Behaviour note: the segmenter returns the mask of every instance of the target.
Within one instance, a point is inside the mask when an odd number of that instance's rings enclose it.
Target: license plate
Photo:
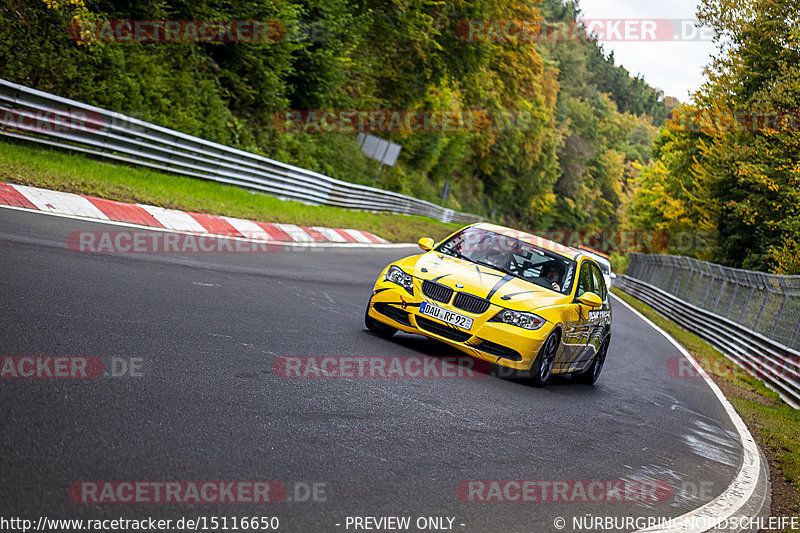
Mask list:
[[[428,303],[429,302],[423,302],[420,307],[420,312],[423,314],[451,324],[465,330],[470,330],[473,324],[473,319],[457,313],[439,307]]]

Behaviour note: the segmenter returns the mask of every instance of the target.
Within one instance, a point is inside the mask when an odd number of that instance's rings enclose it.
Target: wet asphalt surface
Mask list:
[[[459,356],[458,352],[423,337],[401,334],[388,341],[367,332],[363,325],[363,311],[380,268],[416,249],[333,249],[254,254],[128,255],[77,254],[66,247],[71,231],[117,229],[95,223],[0,208],[0,356],[90,356],[102,360],[107,374],[93,379],[13,379],[6,372],[0,380],[0,517],[97,519],[142,518],[279,517],[281,531],[355,531],[352,517],[410,517],[409,531],[434,530],[435,522],[417,523],[419,517],[446,517],[441,525],[456,531],[556,531],[556,518],[565,518],[564,532],[574,530],[573,516],[675,517],[714,498],[728,486],[741,464],[741,445],[723,408],[701,379],[675,377],[670,361],[679,354],[668,341],[615,301],[612,343],[602,376],[593,388],[562,378],[540,390],[520,381],[479,374],[476,379],[286,379],[275,372],[277,358],[317,356],[392,356],[424,360]],[[287,489],[286,497],[275,503],[75,503],[68,489],[79,481],[189,481],[193,480],[272,481]],[[670,489],[656,501],[587,501],[578,493],[553,501],[501,503],[465,501],[468,480],[580,481],[585,489],[591,480],[653,480]]]

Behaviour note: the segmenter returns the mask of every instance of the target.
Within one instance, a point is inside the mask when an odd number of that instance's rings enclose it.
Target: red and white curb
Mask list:
[[[312,246],[364,246],[385,247],[408,246],[408,244],[393,244],[367,231],[352,229],[300,226],[292,224],[268,223],[230,217],[180,211],[150,205],[126,203],[89,196],[0,182],[0,207],[36,210],[43,213],[121,225],[166,231],[293,245]]]

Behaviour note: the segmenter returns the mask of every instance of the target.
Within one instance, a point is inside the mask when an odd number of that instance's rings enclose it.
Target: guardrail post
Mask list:
[[[638,277],[639,275],[640,264],[637,256],[633,252],[629,252],[629,263],[628,268],[626,272],[630,272],[632,277]]]
[[[663,273],[662,266],[660,258],[656,257],[649,258],[652,262],[651,270],[648,282],[654,285],[658,285],[658,280]]]
[[[800,314],[798,314],[798,318],[793,330],[789,345],[792,348],[794,348],[798,335],[800,332]]]
[[[671,283],[671,287],[669,291],[676,295],[678,294],[678,289],[683,275],[684,269],[681,258],[677,257],[674,264],[673,264],[675,276],[674,282]]]
[[[683,275],[684,269],[681,258],[679,256],[673,258],[674,279],[671,279],[671,286],[669,290],[672,294],[677,294],[677,288],[681,280]]]
[[[727,280],[722,272],[721,267],[718,267],[722,278],[722,285],[719,290],[715,303],[711,311],[715,312],[721,300],[722,295],[725,290],[727,286],[728,281]]]
[[[742,311],[739,318],[737,322],[742,325],[748,307],[754,293],[756,286],[752,285],[747,297],[742,307]]]
[[[738,277],[734,282],[734,288],[733,295],[731,296],[729,308],[727,312],[723,315],[727,318],[729,314],[729,311],[734,308],[733,307],[735,304],[735,299],[738,293],[740,285],[739,282]],[[736,277],[736,272],[734,272],[734,277]]]
[[[665,256],[661,259],[661,266],[664,274],[660,286],[669,292],[669,288],[672,282],[672,279],[675,273],[675,269],[671,267],[673,267],[673,262],[671,257]]]
[[[653,275],[654,271],[654,264],[653,258],[648,257],[640,256],[641,263],[640,272],[638,278],[645,281],[652,282]]]
[[[775,334],[779,322],[789,298],[788,289],[785,285],[781,279],[781,285],[784,291],[784,297],[781,304],[780,308],[777,314],[769,336],[774,339]]]
[[[713,280],[714,279],[713,272],[711,268],[710,263],[704,262],[704,264],[708,271],[708,275],[709,279],[706,285],[706,290],[702,300],[699,305],[704,308],[706,308],[706,302],[710,294]],[[702,275],[705,277],[705,274]]]
[[[678,294],[682,297],[690,290],[690,287],[695,276],[696,269],[695,266],[696,260],[693,258],[685,257],[684,259],[688,268],[688,273],[686,276],[686,280],[683,289],[679,286],[678,290]]]
[[[630,261],[629,268],[633,265],[635,269],[631,272],[633,277],[641,278],[646,270],[646,264],[643,259],[638,258],[636,253],[629,252]],[[625,274],[627,276],[627,270]]]
[[[758,312],[756,319],[753,325],[753,330],[757,332],[757,326],[759,322],[765,308],[770,295],[772,291],[770,289],[769,285],[765,283],[765,292],[763,300]]]
[[[692,268],[695,268],[691,278],[689,278],[690,283],[686,283],[686,289],[690,294],[699,296],[696,291],[700,288],[700,283],[702,283],[704,275],[703,270],[700,263],[697,259],[692,259]],[[697,301],[697,298],[694,300]]]

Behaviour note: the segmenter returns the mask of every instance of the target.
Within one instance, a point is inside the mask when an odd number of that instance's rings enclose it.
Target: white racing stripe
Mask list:
[[[354,238],[361,243],[372,243],[372,241],[365,236],[360,230],[350,229],[345,229],[341,231],[346,232]]]
[[[135,204],[144,209],[166,228],[181,231],[196,233],[209,233],[204,226],[203,226],[187,213],[180,211],[168,209],[160,207],[141,204]]]
[[[322,234],[328,241],[335,242],[347,242],[347,240],[334,230],[330,228],[317,226],[313,226],[312,228]]]
[[[310,242],[314,242],[314,239],[300,227],[296,225],[290,224],[276,223],[272,225],[286,232],[295,242],[302,242],[306,243]]]
[[[716,384],[687,350],[671,336],[622,299],[612,294],[613,298],[631,311],[673,344],[703,378],[722,405],[739,434],[743,450],[743,461],[740,469],[730,486],[714,500],[698,508],[672,520],[668,527],[658,526],[639,531],[646,532],[688,532],[701,533],[715,529],[714,525],[734,516],[753,496],[761,469],[761,456],[757,445],[746,425]],[[698,528],[697,524],[705,524],[709,527]]]
[[[261,226],[250,220],[224,216],[222,218],[225,220],[246,238],[258,241],[270,241],[274,240]]]
[[[31,187],[20,185],[14,185],[13,187],[24,196],[40,210],[55,213],[61,213],[105,220],[109,220],[109,217],[102,212],[87,199],[81,196],[75,194]]]

